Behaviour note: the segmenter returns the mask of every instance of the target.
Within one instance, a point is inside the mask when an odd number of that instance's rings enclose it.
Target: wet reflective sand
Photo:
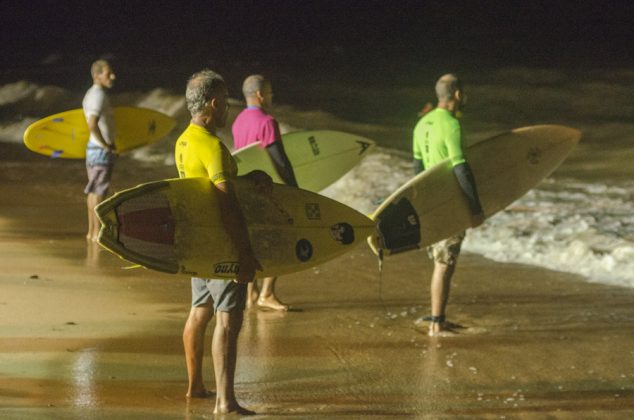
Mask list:
[[[415,320],[428,314],[428,286],[431,267],[423,252],[412,252],[387,259],[382,277],[369,250],[363,246],[333,262],[279,279],[278,295],[294,309],[287,313],[250,310],[246,314],[240,339],[236,389],[240,403],[268,418],[546,418],[632,418],[634,412],[634,290],[587,283],[575,276],[523,266],[494,263],[473,255],[464,255],[456,275],[448,315],[459,327],[455,337],[429,338]],[[37,161],[32,172],[4,167],[0,179],[0,288],[0,417],[10,419],[196,419],[213,418],[213,400],[186,400],[186,375],[180,335],[190,302],[189,280],[140,269],[125,269],[129,264],[83,239],[85,218],[81,188],[83,172],[78,175],[76,184],[56,189],[51,165]],[[208,348],[205,370],[207,387],[214,389]],[[76,166],[64,166],[70,174]]]

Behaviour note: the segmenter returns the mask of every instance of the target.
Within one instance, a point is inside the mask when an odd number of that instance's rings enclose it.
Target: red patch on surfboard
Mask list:
[[[175,224],[169,207],[160,207],[140,209],[126,212],[117,212],[118,226],[118,233],[120,238],[124,237],[131,238],[148,242],[167,245],[173,245],[175,234]]]

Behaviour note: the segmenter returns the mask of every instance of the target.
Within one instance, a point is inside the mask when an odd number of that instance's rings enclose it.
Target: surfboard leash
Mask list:
[[[377,257],[378,261],[379,277],[379,299],[384,309],[386,309],[384,299],[383,301],[382,292],[383,268],[383,249],[379,247]]]

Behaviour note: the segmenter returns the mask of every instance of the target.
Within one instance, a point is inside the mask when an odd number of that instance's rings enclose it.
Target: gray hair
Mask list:
[[[186,94],[186,99],[187,107],[193,117],[201,114],[204,110],[209,100],[211,100],[218,91],[219,87],[227,86],[222,76],[215,72],[209,69],[205,69],[192,75],[187,83]]]
[[[444,74],[437,82],[435,88],[436,94],[439,101],[448,101],[452,99],[456,91],[462,90],[462,82],[453,74]]]
[[[254,97],[258,91],[261,91],[269,82],[264,76],[255,74],[257,75],[252,75],[247,77],[243,82],[242,91],[245,98]]]

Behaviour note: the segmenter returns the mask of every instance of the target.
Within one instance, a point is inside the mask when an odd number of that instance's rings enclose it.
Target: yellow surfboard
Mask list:
[[[343,176],[361,161],[375,145],[375,141],[356,135],[339,131],[325,130],[316,130],[287,133],[283,135],[282,139],[285,151],[293,168],[299,188],[317,192],[322,190]],[[274,182],[283,182],[277,173],[266,150],[258,142],[232,153],[239,167],[239,175],[243,175],[255,169],[263,170],[273,178]]]
[[[85,117],[82,109],[75,109],[46,117],[31,124],[24,133],[24,142],[27,148],[34,152],[55,158],[82,159],[86,157],[86,146],[89,136],[89,132]],[[160,112],[149,109],[136,107],[116,107],[113,111],[116,128],[116,136],[115,141],[117,152],[122,153],[153,143],[167,135],[176,126],[176,120]]]
[[[522,196],[555,170],[579,142],[581,135],[580,131],[569,127],[554,125],[542,125],[515,129],[478,143],[467,148],[465,155],[474,175],[481,203],[486,217],[490,217]],[[470,227],[470,214],[467,202],[454,175],[450,161],[446,160],[416,176],[402,186],[383,202],[371,217],[377,221],[377,232],[367,240],[375,254],[382,250],[383,255],[424,247],[456,234]]]
[[[207,178],[191,178],[166,180],[144,184],[118,193],[101,203],[96,209],[102,225],[99,237],[99,243],[124,259],[161,272],[211,278],[235,278],[239,268],[237,253],[223,224],[216,196],[216,190]],[[255,255],[264,269],[258,276],[275,276],[302,270],[323,263],[344,253],[365,240],[374,230],[374,222],[366,216],[338,202],[311,192],[275,183],[271,195],[258,192],[247,179],[237,179],[236,190],[246,221]]]

